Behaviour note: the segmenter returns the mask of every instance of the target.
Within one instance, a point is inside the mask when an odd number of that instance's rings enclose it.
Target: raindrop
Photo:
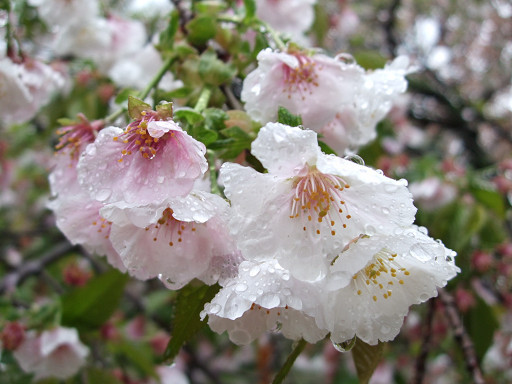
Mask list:
[[[382,209],[382,213],[386,215],[387,215],[391,212],[390,211],[387,207],[383,207]]]
[[[344,157],[345,160],[351,161],[357,164],[362,165],[364,166],[365,164],[364,160],[359,156],[354,154],[353,155],[349,155]]]
[[[338,351],[343,353],[348,352],[353,349],[356,343],[356,338],[355,335],[352,339],[339,343],[332,342],[334,348]]]
[[[238,283],[235,288],[236,291],[241,292],[242,292],[246,291],[248,287],[247,284],[243,283]]]
[[[216,314],[220,311],[221,307],[219,304],[212,304],[209,308],[209,312],[212,314]]]
[[[342,62],[346,64],[355,64],[356,61],[353,56],[347,53],[340,53],[335,56],[335,60]]]
[[[385,184],[384,187],[385,192],[389,193],[393,193],[394,192],[398,189],[397,185],[393,184]]]
[[[111,194],[111,191],[108,189],[103,189],[99,191],[98,192],[96,195],[96,199],[99,201],[103,201],[109,198]]]
[[[165,176],[158,176],[157,181],[157,183],[161,183],[159,184],[163,183],[165,178],[163,177]]]
[[[370,236],[375,235],[376,231],[376,230],[372,225],[367,224],[364,228],[365,230],[365,234]]]

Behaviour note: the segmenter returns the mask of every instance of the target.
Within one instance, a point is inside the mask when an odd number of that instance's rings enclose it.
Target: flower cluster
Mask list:
[[[209,193],[209,184],[203,180],[207,167],[204,145],[191,137],[172,120],[171,104],[161,105],[155,112],[143,103],[143,108],[137,110],[135,120],[124,129],[112,126],[99,129],[98,124],[83,120],[61,130],[62,136],[56,157],[56,165],[49,178],[54,198],[48,205],[57,215],[57,224],[73,244],[81,244],[91,252],[106,256],[112,265],[140,279],[159,277],[168,286],[177,290],[196,277],[210,284],[214,283],[230,269],[225,267],[237,260],[238,254],[228,236],[224,215],[229,205],[219,196]]]
[[[268,123],[260,131],[252,146],[252,151],[269,173],[259,173],[251,168],[229,163],[224,164],[220,171],[220,180],[231,203],[230,228],[244,259],[235,278],[228,279],[221,290],[202,313],[202,317],[208,316],[209,327],[218,332],[228,331],[231,341],[245,345],[267,330],[278,329],[288,338],[316,342],[329,334],[334,343],[344,342],[356,336],[370,344],[393,339],[398,333],[410,305],[423,302],[437,294],[437,288],[445,285],[459,271],[454,262],[455,253],[428,236],[425,229],[413,225],[415,210],[405,180],[395,181],[368,167],[331,155],[325,155],[318,146],[316,132],[277,123]]]

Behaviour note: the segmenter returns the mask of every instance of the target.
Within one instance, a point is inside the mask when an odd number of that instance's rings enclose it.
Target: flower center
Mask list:
[[[284,81],[284,85],[283,92],[288,92],[288,98],[291,98],[291,95],[297,93],[301,94],[303,101],[305,98],[305,92],[312,94],[311,86],[318,86],[318,75],[316,72],[317,63],[312,60],[308,57],[298,54],[294,54],[298,61],[298,67],[291,67],[283,63],[282,66]]]
[[[314,168],[310,168],[305,176],[297,178],[294,183],[295,192],[292,199],[290,217],[291,219],[302,218],[304,225],[303,230],[306,231],[308,226],[312,226],[316,228],[317,235],[321,233],[320,227],[323,223],[327,223],[332,235],[336,235],[335,226],[337,221],[341,220],[343,229],[347,227],[345,220],[351,219],[351,215],[346,213],[347,209],[345,202],[342,197],[342,191],[351,187],[340,177],[322,173]]]
[[[148,131],[148,124],[152,121],[158,120],[158,114],[144,111],[142,113],[143,118],[128,125],[125,131],[119,136],[114,137],[113,140],[117,142],[122,141],[125,145],[121,152],[122,157],[117,161],[121,162],[123,161],[123,157],[131,155],[134,153],[139,152],[143,158],[150,160],[154,158],[166,139],[174,136],[174,132],[169,132],[160,137],[152,137]]]
[[[192,223],[184,222],[177,220],[172,216],[173,212],[172,208],[166,208],[163,212],[162,217],[158,220],[156,224],[147,227],[144,229],[148,232],[152,226],[154,228],[153,235],[154,233],[153,241],[156,242],[161,235],[161,231],[165,229],[165,237],[169,240],[168,245],[172,247],[177,243],[181,243],[183,240],[182,236],[183,236],[187,230],[193,233],[197,230],[196,229],[193,222]]]
[[[57,151],[68,154],[73,162],[78,161],[79,156],[85,146],[95,141],[95,132],[102,128],[102,123],[98,121],[91,123],[86,119],[84,115],[80,114],[78,116],[80,121],[76,124],[62,127],[57,130],[56,133],[61,136],[55,148]]]
[[[357,295],[368,294],[372,296],[372,300],[377,302],[380,296],[387,300],[392,295],[393,287],[397,285],[403,285],[406,278],[410,276],[410,272],[405,268],[402,267],[395,261],[397,254],[382,250],[360,271],[353,276],[353,280],[356,289]]]
[[[104,235],[105,239],[108,239],[109,237],[112,224],[112,222],[108,221],[102,217],[98,215],[98,220],[92,222],[92,225],[96,228],[98,233]]]

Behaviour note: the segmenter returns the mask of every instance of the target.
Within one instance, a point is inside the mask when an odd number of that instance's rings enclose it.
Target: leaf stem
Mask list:
[[[284,52],[287,50],[286,45],[281,39],[278,34],[276,30],[275,30],[271,27],[267,23],[261,22],[261,24],[264,28],[270,35],[273,40],[276,44],[279,49]]]
[[[137,98],[144,100],[148,96],[152,89],[156,88],[163,77],[169,68],[176,59],[175,55],[167,58],[158,72],[153,78],[144,90],[140,92]],[[105,118],[105,122],[113,122],[124,113],[128,110],[124,107],[121,108]]]
[[[211,96],[212,92],[211,88],[207,86],[205,86],[202,90],[198,100],[194,108],[195,111],[201,113],[208,105],[209,100]]]
[[[273,381],[273,384],[281,384],[289,372],[294,363],[296,359],[301,353],[304,349],[307,343],[304,339],[300,339],[297,343],[295,347],[291,353],[288,357],[281,369],[277,374]]]

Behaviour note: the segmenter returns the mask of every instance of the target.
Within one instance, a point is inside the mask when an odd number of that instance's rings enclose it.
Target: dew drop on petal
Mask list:
[[[359,156],[354,154],[353,155],[349,155],[344,157],[344,159],[351,161],[357,164],[362,165],[364,166],[365,164],[364,160]]]
[[[111,194],[111,190],[107,189],[102,189],[98,191],[96,195],[96,199],[99,201],[104,201],[109,198]]]
[[[390,331],[391,330],[389,326],[385,325],[382,325],[380,329],[381,333],[384,334],[388,334]]]
[[[273,294],[267,294],[261,298],[261,305],[266,308],[270,309],[273,308],[278,307],[280,303],[280,299],[277,295]]]
[[[338,351],[343,353],[351,351],[354,347],[356,343],[356,338],[355,335],[352,339],[339,343],[332,342],[334,348]]]
[[[258,275],[260,271],[260,267],[256,265],[257,266],[253,266],[249,272],[249,276],[254,277]]]
[[[209,313],[214,314],[216,314],[220,311],[221,307],[219,304],[212,304],[209,308]]]
[[[390,211],[387,207],[383,207],[382,209],[382,213],[386,215],[387,215],[391,212]]]
[[[238,283],[235,288],[236,291],[241,292],[242,292],[246,291],[248,287],[247,284],[243,283]]]
[[[423,244],[415,244],[411,247],[410,252],[411,256],[412,256],[418,260],[423,262],[427,261],[431,259],[430,250],[431,252],[431,247],[428,248],[430,249],[426,249]]]

